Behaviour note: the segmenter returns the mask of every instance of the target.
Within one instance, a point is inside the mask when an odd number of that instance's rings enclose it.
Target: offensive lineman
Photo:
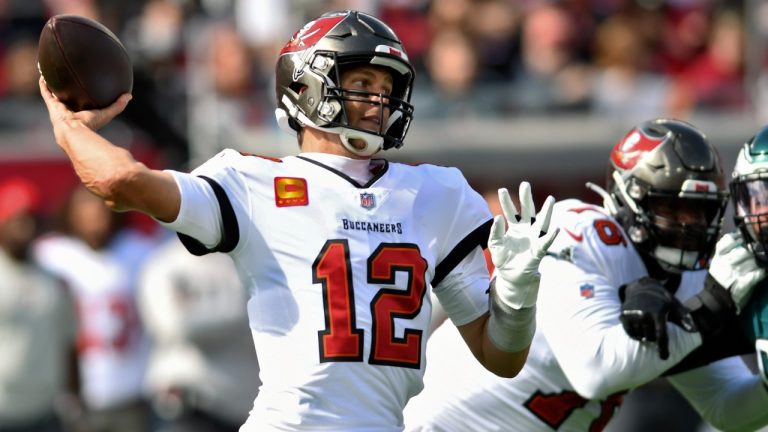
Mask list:
[[[541,263],[541,284],[536,332],[525,369],[513,380],[506,380],[477,369],[456,347],[454,331],[444,326],[435,331],[426,354],[432,365],[425,376],[425,390],[406,407],[406,429],[417,431],[472,430],[495,431],[602,431],[621,404],[624,394],[660,376],[700,345],[707,332],[688,332],[674,325],[669,328],[669,352],[658,356],[656,346],[629,338],[620,321],[623,291],[641,287],[648,275],[662,282],[682,300],[698,297],[708,272],[704,268],[713,252],[727,201],[724,177],[717,152],[702,133],[690,124],[670,119],[658,119],[637,125],[612,149],[607,192],[594,186],[604,198],[603,208],[576,200],[559,201],[553,212],[553,223],[563,231]],[[732,430],[753,430],[768,423],[768,390],[737,356],[667,378],[706,420],[717,427]],[[743,305],[745,290],[725,294],[730,300]],[[698,316],[695,324],[705,329],[706,319]],[[744,274],[756,270],[743,262]]]
[[[74,113],[56,100],[41,78],[41,92],[48,108],[56,138],[84,184],[116,210],[140,210],[178,231],[189,250],[197,254],[218,251],[230,254],[250,295],[247,307],[263,383],[244,431],[304,429],[394,431],[403,429],[402,411],[409,398],[421,391],[431,307],[429,292],[432,288],[478,361],[498,375],[514,377],[523,366],[534,330],[539,263],[558,231],[548,231],[553,199],[549,198],[535,221],[530,186],[522,183],[520,217],[506,194],[508,230],[500,216],[491,225],[489,208],[456,169],[428,165],[410,166],[372,158],[379,150],[401,147],[412,116],[411,95],[414,71],[396,35],[381,21],[363,13],[347,11],[326,14],[300,29],[280,53],[276,70],[278,125],[298,136],[301,154],[277,160],[248,156],[226,149],[189,174],[148,169],[94,132],[122,111],[130,98],[126,95],[104,110]],[[487,239],[499,272],[489,296],[489,276],[481,249]]]

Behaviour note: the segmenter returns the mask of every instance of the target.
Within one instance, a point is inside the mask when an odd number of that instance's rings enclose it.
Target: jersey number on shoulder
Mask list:
[[[607,245],[622,245],[626,247],[627,243],[622,232],[619,228],[613,221],[606,219],[598,219],[594,221],[594,227],[601,241]]]
[[[428,265],[415,244],[383,243],[369,256],[367,263],[367,281],[372,284],[395,284],[396,271],[407,273],[407,289],[380,289],[369,305],[372,316],[372,337],[368,363],[420,369],[422,330],[405,329],[403,337],[395,336],[395,318],[412,319],[418,315],[422,307],[426,288],[425,273]],[[347,240],[328,240],[313,264],[313,282],[322,284],[325,322],[325,329],[318,332],[321,362],[344,361],[356,362],[363,361],[363,330],[357,327],[352,273]]]
[[[555,393],[545,394],[537,391],[524,404],[526,408],[542,421],[555,430],[557,430],[574,410],[584,407],[589,401],[585,399],[573,391],[564,391],[560,393]],[[602,431],[612,417],[615,411],[622,404],[624,392],[619,392],[610,396],[601,402],[601,410],[599,416],[590,425],[589,432],[595,432]]]

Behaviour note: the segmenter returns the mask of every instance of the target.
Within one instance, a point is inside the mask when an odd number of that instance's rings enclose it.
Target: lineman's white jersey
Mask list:
[[[512,379],[499,378],[475,365],[467,348],[460,346],[459,334],[445,325],[437,329],[429,342],[427,356],[431,364],[425,376],[425,390],[408,404],[405,414],[406,430],[561,431],[600,431],[615,413],[626,392],[657,377],[701,344],[698,333],[687,333],[674,325],[669,325],[670,357],[666,362],[659,359],[655,345],[638,343],[627,336],[619,321],[620,305],[618,288],[647,274],[644,264],[618,223],[599,207],[575,200],[565,200],[554,205],[553,223],[561,232],[540,267],[542,276],[537,306],[537,329],[526,364],[518,376]],[[729,359],[685,373],[687,380],[672,381],[695,406],[713,406],[712,402],[728,393],[727,389],[735,385],[727,379],[750,377],[750,373],[739,359]],[[683,300],[701,290],[706,272],[685,272],[676,295]],[[709,382],[709,391],[686,389],[686,383]]]
[[[182,193],[180,216],[169,227],[200,239],[209,235],[210,214],[220,215],[223,234],[216,249],[230,253],[249,292],[248,314],[261,370],[262,386],[244,431],[305,429],[379,431],[402,430],[402,411],[407,401],[421,390],[431,309],[430,284],[457,325],[467,324],[487,312],[488,273],[480,245],[487,242],[491,215],[482,197],[471,189],[458,170],[428,165],[411,166],[383,161],[371,162],[378,169],[367,185],[360,185],[340,172],[302,155],[273,160],[225,150],[189,174],[173,173]],[[204,252],[202,245],[186,240],[192,251]]]

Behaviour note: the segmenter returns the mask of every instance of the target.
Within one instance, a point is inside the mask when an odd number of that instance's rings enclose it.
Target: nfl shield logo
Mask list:
[[[376,204],[374,195],[370,193],[361,193],[360,196],[360,206],[366,209],[370,209],[374,208]]]
[[[590,298],[594,297],[595,292],[593,291],[595,290],[593,285],[588,283],[584,283],[579,287],[580,291],[580,295],[585,298]]]

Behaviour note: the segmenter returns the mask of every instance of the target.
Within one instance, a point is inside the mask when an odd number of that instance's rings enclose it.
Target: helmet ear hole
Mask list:
[[[648,238],[648,232],[646,228],[642,226],[634,225],[629,228],[628,234],[630,239],[633,243],[640,243],[645,242]]]
[[[307,86],[301,83],[297,82],[292,82],[288,87],[298,95],[301,95],[307,88]]]

